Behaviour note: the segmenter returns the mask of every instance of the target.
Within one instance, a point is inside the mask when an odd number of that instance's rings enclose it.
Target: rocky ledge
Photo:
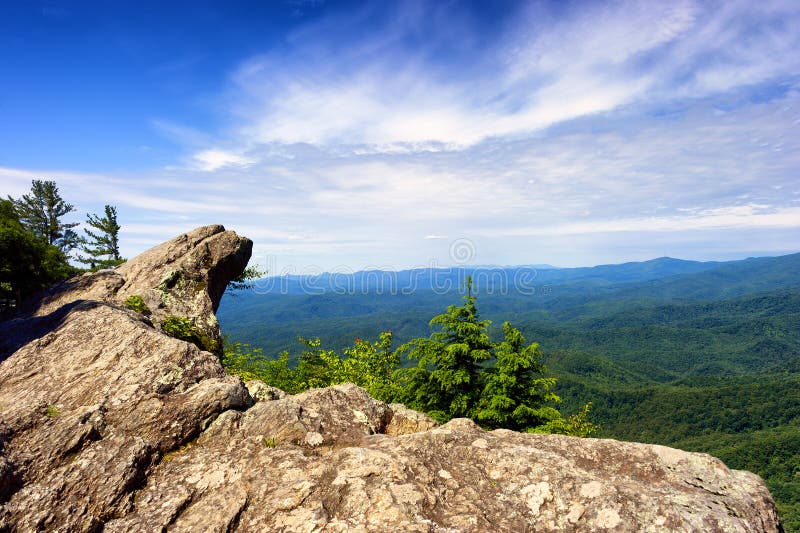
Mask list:
[[[713,457],[652,445],[548,435],[521,434],[505,430],[485,432],[469,420],[457,419],[440,426],[423,414],[379,402],[354,385],[346,384],[290,396],[257,382],[244,383],[223,371],[216,355],[164,334],[159,327],[170,314],[188,318],[212,340],[220,339],[214,312],[228,282],[245,268],[253,243],[219,226],[207,226],[173,239],[110,271],[88,274],[58,286],[29,306],[24,316],[0,324],[0,531],[539,531],[780,531],[774,502],[760,477],[731,469]],[[151,312],[143,316],[123,304],[132,295],[140,296]]]

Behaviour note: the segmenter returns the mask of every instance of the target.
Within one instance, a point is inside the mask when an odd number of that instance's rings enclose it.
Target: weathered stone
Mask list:
[[[457,419],[439,427],[433,419],[399,405],[379,402],[351,383],[287,396],[279,390],[226,375],[215,355],[162,333],[157,324],[170,313],[190,317],[214,334],[213,313],[225,282],[245,268],[250,242],[214,225],[181,236],[130,261],[127,267],[81,277],[46,295],[28,316],[0,324],[0,343],[8,356],[0,365],[0,531],[357,531],[778,531],[779,523],[772,499],[762,480],[751,473],[732,470],[713,457],[651,445],[497,430],[487,433],[467,419]],[[149,319],[119,305],[131,294],[141,295],[153,312]]]
[[[385,436],[387,407],[353,385],[340,385],[254,405],[245,412],[225,412],[187,449],[154,469],[145,488],[135,496],[132,513],[107,525],[108,531],[135,531],[159,529],[171,523],[180,531],[189,531],[198,524],[196,517],[206,515],[210,529],[313,531],[668,531],[778,531],[778,520],[772,500],[762,481],[751,473],[730,470],[713,457],[651,445],[549,435],[522,434],[505,430],[486,432],[467,419],[457,419],[437,428],[396,437]],[[319,442],[310,443],[307,435],[318,435]]]
[[[270,386],[259,380],[249,380],[244,383],[249,393],[254,401],[267,401],[285,398],[287,394],[283,391],[275,387]]]
[[[52,291],[30,315],[0,324],[6,350],[12,351],[0,366],[0,531],[6,526],[19,530],[53,529],[95,530],[105,521],[129,512],[133,492],[145,483],[148,471],[161,455],[196,437],[223,411],[250,406],[250,398],[240,379],[226,375],[215,355],[161,333],[148,319],[117,305],[122,296],[113,292],[126,284],[138,290],[149,283],[143,271],[125,278],[115,271],[102,271],[62,285],[63,293]],[[204,272],[211,276],[220,269],[214,261],[229,265],[226,276],[234,277],[247,265],[241,254],[249,255],[249,241],[212,227],[198,234],[218,236],[229,244],[212,246],[206,238],[194,238],[202,252],[209,246],[215,251],[212,262],[191,273]],[[205,294],[206,307],[196,306],[197,318],[207,323],[220,295]],[[170,245],[171,257],[193,257],[201,252]],[[163,313],[181,312],[182,306],[163,307]],[[225,254],[233,256],[240,270],[230,269],[231,261]],[[158,263],[149,251],[149,264]]]
[[[384,433],[391,436],[395,436],[419,432],[428,430],[438,426],[438,422],[432,418],[422,413],[409,409],[401,404],[393,403],[388,405],[390,412],[390,416],[385,428]]]
[[[189,318],[197,329],[208,338],[210,345],[219,346],[221,340],[218,323],[214,315],[228,282],[244,270],[252,252],[252,242],[219,225],[208,225],[181,235],[145,252],[114,269],[88,273],[66,281],[27,303],[23,308],[28,316],[43,317],[79,300],[100,301],[124,306],[130,296],[140,296],[150,311],[148,318],[159,328],[165,317],[172,315]]]

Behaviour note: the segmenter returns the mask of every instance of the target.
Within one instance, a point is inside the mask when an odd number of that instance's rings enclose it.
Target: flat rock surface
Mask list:
[[[206,226],[153,249],[118,269],[84,276],[51,291],[28,309],[28,315],[0,324],[0,466],[0,531],[509,531],[779,531],[774,503],[762,480],[751,473],[731,470],[714,457],[657,446],[606,440],[482,430],[469,420],[459,418],[441,426],[425,415],[371,398],[364,390],[349,383],[290,396],[256,381],[246,383],[225,373],[214,354],[161,332],[158,321],[171,314],[186,316],[218,335],[213,314],[225,285],[245,268],[252,243],[219,226]],[[141,295],[153,312],[144,317],[120,305],[131,294]]]

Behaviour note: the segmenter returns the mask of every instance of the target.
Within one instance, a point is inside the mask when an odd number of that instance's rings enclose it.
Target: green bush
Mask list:
[[[126,299],[126,304],[128,308],[140,314],[149,315],[151,312],[147,306],[144,302],[141,296],[137,295],[133,295]]]
[[[218,343],[209,337],[195,326],[192,320],[188,318],[174,315],[169,315],[163,320],[161,328],[166,334],[178,339],[193,343],[201,349],[216,353],[218,349]]]

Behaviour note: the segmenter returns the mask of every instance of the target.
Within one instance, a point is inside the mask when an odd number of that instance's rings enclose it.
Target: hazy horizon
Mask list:
[[[284,265],[283,271],[268,270],[262,278],[287,276],[291,277],[295,276],[300,277],[335,274],[336,275],[349,275],[377,271],[381,272],[400,273],[414,270],[437,269],[504,269],[529,268],[543,270],[557,270],[590,268],[608,266],[615,266],[633,263],[642,263],[666,259],[691,262],[712,262],[727,263],[761,258],[780,257],[800,253],[799,250],[790,253],[750,255],[725,259],[715,259],[701,260],[692,258],[663,256],[639,260],[623,260],[613,263],[601,263],[574,265],[556,265],[541,263],[496,264],[461,263],[441,264],[434,260],[429,263],[395,268],[390,265],[381,266],[367,265],[361,268],[354,268],[348,265],[337,265],[338,270],[321,270],[317,265],[305,265],[306,270],[302,271],[298,265]],[[258,261],[258,265],[268,265],[276,263],[267,256],[266,260]]]

